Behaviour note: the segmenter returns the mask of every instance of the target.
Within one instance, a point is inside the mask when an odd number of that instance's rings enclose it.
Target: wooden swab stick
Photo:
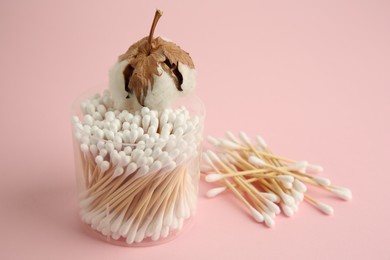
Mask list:
[[[130,195],[131,193],[135,193],[138,189],[147,183],[153,176],[149,175],[143,178],[139,178],[133,181],[131,180],[129,181],[107,197],[96,206],[97,208],[102,207],[108,203],[109,202],[113,200],[116,204],[121,197]]]

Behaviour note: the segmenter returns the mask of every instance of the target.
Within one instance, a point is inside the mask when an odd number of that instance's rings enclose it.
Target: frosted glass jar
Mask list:
[[[108,91],[102,91],[103,88],[94,88],[81,96],[72,104],[73,140],[77,183],[78,187],[81,219],[92,233],[109,242],[125,246],[151,245],[168,241],[176,236],[188,226],[196,211],[200,170],[201,145],[205,111],[202,102],[195,96],[181,98],[172,108],[162,111],[151,111],[146,108],[136,112],[116,111],[111,108],[112,102]]]

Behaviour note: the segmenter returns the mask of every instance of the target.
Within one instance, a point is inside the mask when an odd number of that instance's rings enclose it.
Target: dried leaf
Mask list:
[[[125,78],[125,82],[128,82],[128,86],[124,86],[126,90],[130,94],[134,92],[139,103],[143,106],[149,86],[149,83],[152,88],[154,81],[153,76],[155,75],[160,76],[158,69],[158,65],[171,76],[180,91],[179,82],[173,71],[177,67],[179,62],[194,69],[194,65],[190,55],[175,44],[164,40],[159,37],[152,40],[151,47],[149,44],[147,36],[139,41],[130,46],[128,50],[123,54],[119,56],[119,61],[127,60],[133,69],[134,67],[132,74],[124,74],[124,76],[129,75],[130,79]]]

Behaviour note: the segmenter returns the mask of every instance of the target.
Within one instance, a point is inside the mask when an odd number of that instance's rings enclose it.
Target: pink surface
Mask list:
[[[0,67],[2,84],[0,109],[2,143],[0,174],[0,259],[214,259],[353,259],[390,259],[389,189],[390,105],[390,5],[388,1],[258,1],[207,1],[149,2],[127,1],[108,1],[1,1],[0,6]],[[93,239],[83,232],[77,216],[77,202],[68,107],[74,98],[92,86],[107,81],[107,71],[114,61],[131,43],[147,34],[156,6],[166,11],[155,32],[173,40],[191,53],[199,73],[197,93],[204,101],[207,109],[206,134],[222,136],[226,130],[245,130],[249,135],[262,134],[276,153],[299,159],[305,159],[323,165],[326,170],[323,175],[331,178],[335,184],[351,188],[354,195],[352,202],[344,202],[322,193],[316,193],[317,197],[335,208],[335,216],[327,217],[305,203],[293,218],[277,217],[274,230],[253,222],[230,194],[208,200],[203,196],[210,186],[202,183],[195,226],[176,240],[160,246],[145,248],[121,248]]]

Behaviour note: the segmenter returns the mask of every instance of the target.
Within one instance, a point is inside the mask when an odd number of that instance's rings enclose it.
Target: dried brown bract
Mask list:
[[[130,46],[128,50],[123,54],[119,56],[119,61],[127,60],[130,64],[124,69],[125,89],[129,95],[128,97],[134,93],[139,103],[143,106],[149,86],[153,89],[153,84],[154,82],[153,75],[160,76],[161,74],[158,69],[159,65],[172,77],[179,91],[181,91],[181,87],[182,77],[178,67],[179,62],[191,68],[195,68],[193,62],[189,54],[183,50],[177,45],[171,42],[165,40],[159,37],[153,39],[153,34],[157,23],[162,14],[163,13],[157,9],[153,22],[149,36],[144,38]]]

